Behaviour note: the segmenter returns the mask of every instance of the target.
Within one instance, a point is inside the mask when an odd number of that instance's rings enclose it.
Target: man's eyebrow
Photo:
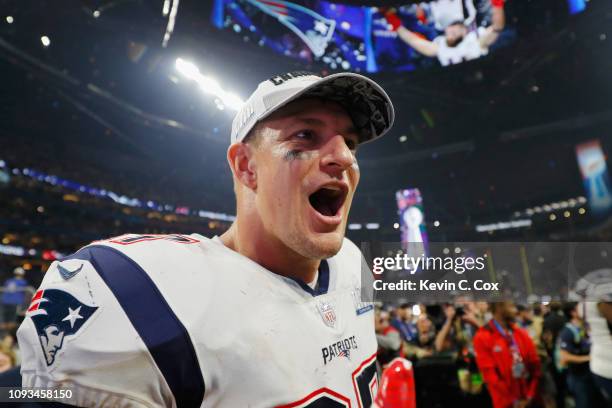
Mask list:
[[[313,118],[309,117],[299,118],[298,116],[297,121],[301,122],[304,124],[314,126],[324,126],[325,122],[317,118]],[[342,131],[343,136],[344,135],[352,135],[359,136],[359,134],[356,128],[352,125]]]

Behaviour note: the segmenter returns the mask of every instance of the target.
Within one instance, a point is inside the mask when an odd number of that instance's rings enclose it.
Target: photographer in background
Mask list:
[[[439,353],[451,355],[455,362],[459,387],[463,393],[475,395],[480,393],[482,389],[482,379],[475,362],[473,343],[473,339],[476,332],[483,322],[477,317],[477,309],[475,303],[462,299],[458,299],[454,305],[448,305],[444,308],[444,312],[446,319],[435,339],[435,350]]]
[[[473,302],[461,301],[457,301],[457,307],[448,304],[444,309],[444,313],[446,318],[441,328],[437,334],[434,345],[436,352],[440,353],[445,352],[456,353],[460,353],[464,347],[472,348],[472,339],[478,328],[482,325],[482,321],[477,318]]]
[[[427,315],[423,314],[419,316],[415,325],[417,332],[416,337],[410,342],[403,343],[403,352],[406,357],[414,360],[432,356],[435,338],[436,337],[435,326]]]

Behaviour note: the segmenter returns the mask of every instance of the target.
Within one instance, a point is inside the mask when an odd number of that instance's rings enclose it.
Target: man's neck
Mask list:
[[[268,270],[277,274],[299,280],[307,284],[314,281],[321,261],[305,258],[295,252],[274,237],[265,237],[263,233],[257,233],[257,226],[249,225],[243,225],[237,220],[220,238],[224,245],[257,263]],[[258,230],[263,232],[263,229]]]
[[[581,325],[581,320],[578,318],[572,318],[570,321],[570,323],[577,327],[580,327]]]

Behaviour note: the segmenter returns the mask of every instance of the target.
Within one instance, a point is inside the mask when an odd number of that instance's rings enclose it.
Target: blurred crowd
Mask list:
[[[0,374],[20,364],[20,354],[16,336],[16,332],[19,324],[25,315],[26,310],[34,291],[34,289],[25,278],[25,270],[18,266],[13,272],[12,276],[9,275],[7,279],[3,280],[0,289]]]
[[[472,407],[532,407],[561,408],[604,407],[610,405],[608,384],[601,384],[605,379],[591,373],[589,364],[593,356],[591,352],[591,330],[585,318],[585,303],[565,303],[555,302],[524,305],[508,301],[496,303],[478,302],[459,299],[452,304],[432,305],[404,303],[398,306],[379,305],[376,310],[375,326],[379,348],[378,359],[380,367],[385,368],[395,357],[402,357],[412,362],[414,370],[417,406],[440,407],[468,404]]]

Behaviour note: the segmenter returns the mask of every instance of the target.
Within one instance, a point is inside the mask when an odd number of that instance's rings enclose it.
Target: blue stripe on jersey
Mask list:
[[[329,286],[330,275],[329,272],[329,266],[327,260],[322,260],[320,264],[318,277],[317,282],[314,290],[308,285],[302,281],[297,279],[290,278],[300,285],[302,289],[312,295],[313,297],[319,295],[327,293]]]
[[[110,289],[147,347],[170,388],[176,401],[177,407],[200,407],[204,398],[205,384],[194,347],[186,330],[146,272],[133,260],[118,250],[105,246],[95,245],[84,248],[64,259],[79,259],[89,261]]]

